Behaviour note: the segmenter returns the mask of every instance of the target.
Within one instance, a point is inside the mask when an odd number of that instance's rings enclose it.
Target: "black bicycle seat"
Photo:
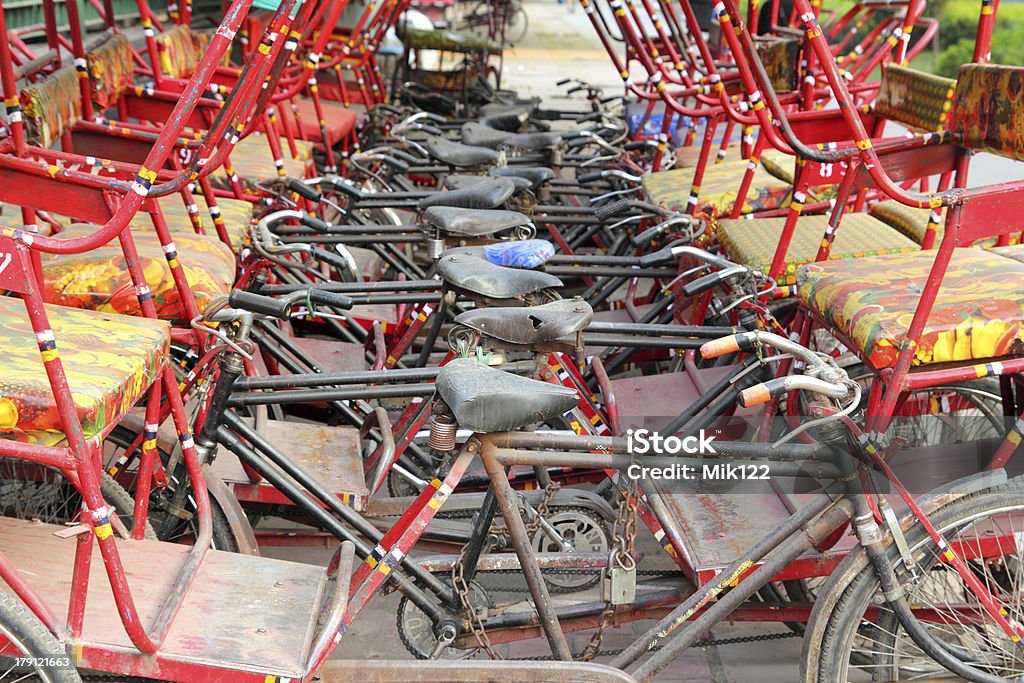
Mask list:
[[[456,167],[470,167],[497,163],[499,154],[494,150],[482,147],[469,146],[440,137],[432,137],[427,140],[427,149],[433,157],[444,164]]]
[[[500,145],[501,147],[516,148],[536,152],[554,149],[560,145],[563,139],[563,135],[558,132],[532,132],[512,135],[503,140]]]
[[[512,299],[548,289],[562,287],[562,282],[557,277],[540,271],[510,268],[494,265],[485,260],[464,254],[446,254],[439,259],[436,270],[446,283],[452,287],[493,299]]]
[[[516,104],[490,103],[482,107],[480,111],[482,115],[479,122],[493,129],[511,132],[518,132],[536,109],[536,105],[526,104]]]
[[[563,386],[525,378],[485,366],[471,359],[454,359],[441,368],[436,380],[436,391],[451,409],[460,427],[479,433],[509,431],[553,418],[573,408],[579,402],[575,391]]]
[[[476,210],[458,207],[440,206],[428,207],[423,216],[423,222],[449,235],[465,237],[480,237],[489,236],[501,231],[530,224],[529,217],[518,212],[501,210]]]
[[[459,190],[488,180],[493,177],[500,177],[512,181],[517,192],[532,189],[533,185],[529,179],[515,176],[490,176],[459,174],[450,174],[445,179],[444,184],[447,190]]]
[[[422,210],[431,207],[457,207],[469,209],[495,209],[503,205],[516,191],[516,186],[513,181],[503,178],[484,178],[484,182],[473,183],[460,189],[447,192],[438,192],[421,199],[418,203],[418,209]]]
[[[488,175],[494,177],[498,177],[519,178],[527,180],[531,183],[533,189],[537,189],[555,177],[555,173],[551,168],[545,167],[517,167],[492,168],[488,170]]]
[[[461,140],[464,144],[495,149],[505,142],[508,138],[517,136],[516,133],[493,128],[479,122],[466,122],[461,128]]]
[[[558,300],[538,306],[502,308],[498,307],[479,308],[465,312],[455,318],[456,323],[469,327],[487,336],[506,342],[525,345],[548,342],[575,334],[589,325],[593,317],[593,309],[586,301],[568,300]]]

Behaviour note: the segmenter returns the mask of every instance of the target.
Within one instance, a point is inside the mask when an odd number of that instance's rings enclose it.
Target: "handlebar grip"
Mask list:
[[[607,104],[616,100],[624,99],[624,97],[620,95],[612,95],[599,99],[600,104]]]
[[[659,235],[665,228],[660,225],[650,228],[634,236],[631,241],[634,246],[638,247],[643,245]]]
[[[651,267],[670,260],[674,258],[670,250],[662,249],[651,253],[641,256],[639,260],[639,267],[644,268]]]
[[[352,198],[358,200],[364,198],[364,193],[354,185],[338,177],[333,183],[335,190]]]
[[[257,294],[243,290],[235,289],[229,293],[229,305],[233,308],[237,308],[280,319],[287,319],[290,307],[289,302]]]
[[[572,81],[572,79],[570,78],[565,78],[556,82],[557,87],[558,86],[562,86]]]
[[[318,203],[322,197],[321,193],[315,188],[299,180],[292,178],[287,178],[284,182],[285,187],[290,191],[313,203]]]
[[[394,168],[397,172],[402,173],[406,172],[409,169],[410,165],[395,157],[388,155],[381,156],[382,161]]]
[[[421,128],[422,131],[430,134],[438,136],[443,135],[443,131],[439,128],[435,126],[427,124],[423,124]]]
[[[400,160],[410,165],[414,165],[419,162],[419,159],[415,156],[404,150],[393,148],[389,150],[389,156]]]
[[[688,297],[692,297],[716,286],[734,276],[742,273],[747,270],[743,267],[735,267],[719,270],[703,276],[684,285],[681,290],[684,295]]]
[[[655,141],[643,140],[634,141],[628,142],[623,145],[623,149],[627,151],[631,151],[641,149],[648,147],[653,146],[657,144]]]
[[[702,345],[700,349],[702,358],[707,359],[711,359],[715,358],[742,350],[743,346],[749,343],[749,336],[745,333],[726,336],[718,339],[711,340]]]
[[[739,400],[740,405],[745,408],[749,408],[766,403],[772,399],[772,391],[768,384],[760,383],[740,391]]]
[[[322,233],[326,232],[329,228],[330,224],[314,216],[305,213],[298,219],[301,224],[312,229],[317,232]]]
[[[596,219],[603,222],[620,214],[628,210],[631,206],[630,200],[615,200],[608,204],[598,206],[594,211],[594,215]]]
[[[342,294],[316,289],[309,290],[309,300],[313,302],[341,309],[349,310],[353,307],[354,303],[350,297]]]
[[[604,176],[604,171],[594,171],[576,177],[577,183],[584,184],[596,181],[602,179]]]
[[[340,270],[346,272],[350,270],[351,264],[341,256],[328,249],[324,249],[317,247],[313,247],[310,252],[315,258]]]

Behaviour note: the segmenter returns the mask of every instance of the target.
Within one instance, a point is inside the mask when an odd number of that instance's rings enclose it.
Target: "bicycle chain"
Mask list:
[[[540,501],[535,509],[535,515],[533,519],[525,524],[528,537],[533,537],[540,528],[543,519],[547,517],[549,513],[549,505],[554,496],[560,488],[560,484],[556,482],[552,482],[545,489]],[[509,532],[507,527],[498,525],[493,521],[488,533],[498,536],[509,537]],[[525,507],[519,507],[520,514],[525,517]],[[475,512],[469,516],[472,517]]]

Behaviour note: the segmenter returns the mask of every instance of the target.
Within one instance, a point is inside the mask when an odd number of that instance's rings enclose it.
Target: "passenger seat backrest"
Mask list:
[[[986,64],[966,64],[961,67],[955,95],[951,127],[954,143],[975,151],[983,151],[1024,162],[1024,67]]]
[[[761,61],[769,77],[773,89],[777,92],[790,92],[796,89],[798,85],[798,64],[802,43],[800,39],[784,37],[765,37],[758,38],[755,44]]]
[[[26,135],[30,143],[43,147],[50,147],[59,140],[62,134],[70,129],[81,120],[82,112],[81,92],[75,67],[70,66],[58,70],[39,81],[28,85],[20,92],[20,101],[26,126]]]
[[[174,78],[188,78],[194,73],[199,61],[199,52],[197,43],[190,28],[186,26],[179,25],[157,35],[156,40],[158,47],[161,72],[165,75]]]
[[[88,51],[86,55],[90,80],[92,87],[94,101],[100,111],[104,111],[112,106],[127,92],[134,86],[134,66],[132,49],[128,40],[123,34],[114,34]]]
[[[882,77],[875,105],[875,113],[886,119],[898,122],[918,132],[938,132],[949,128],[952,103],[957,82],[954,80],[918,71],[907,67],[891,64],[886,69]]]

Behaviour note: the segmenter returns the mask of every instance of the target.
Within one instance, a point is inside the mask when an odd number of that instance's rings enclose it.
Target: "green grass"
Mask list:
[[[938,40],[940,49],[938,59],[928,63],[921,54],[917,66],[948,77],[956,77],[961,64],[970,61],[972,57],[980,7],[980,2],[973,0],[947,0],[929,5],[925,14],[939,18]],[[1024,4],[1001,2],[998,10],[992,43],[992,62],[1013,65],[1024,65]]]

